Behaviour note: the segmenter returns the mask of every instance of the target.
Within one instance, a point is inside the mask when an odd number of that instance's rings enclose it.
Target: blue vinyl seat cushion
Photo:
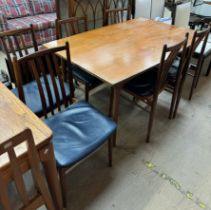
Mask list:
[[[139,96],[149,96],[153,95],[155,86],[156,84],[157,79],[157,75],[156,71],[152,69],[152,70],[147,71],[140,75],[136,77],[127,83],[124,87],[124,89],[129,90],[127,91],[132,92],[135,94]]]
[[[102,83],[102,81],[88,73],[79,67],[75,65],[73,65],[72,72],[73,72],[73,76],[79,79],[89,85],[89,86],[96,87]]]
[[[90,105],[86,102],[82,101],[74,104],[70,106],[66,109],[64,111],[60,112],[45,120],[45,123],[52,129],[53,133],[53,143],[55,156],[58,167],[68,167],[73,165],[88,155],[95,150],[107,140],[116,129],[116,123],[109,118],[105,116]]]
[[[26,104],[36,115],[41,116],[43,115],[43,110],[38,87],[36,81],[33,81],[23,85],[23,89],[25,98]],[[52,80],[50,79],[50,75],[47,75],[47,80],[48,78],[49,85],[52,95],[53,105],[57,106],[56,105],[56,98],[54,92],[53,83],[52,85]],[[40,80],[43,88],[43,89],[46,100],[47,109],[49,109],[50,108],[47,91],[43,77],[42,76]],[[56,82],[59,93],[60,101],[62,101],[62,94],[59,83],[58,79],[56,77]],[[70,96],[70,90],[69,85],[68,83],[64,83],[64,85],[67,97],[68,96]],[[12,89],[12,91],[18,98],[18,90],[19,89],[16,88]]]

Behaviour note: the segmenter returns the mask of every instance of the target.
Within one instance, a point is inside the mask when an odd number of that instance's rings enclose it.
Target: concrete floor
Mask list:
[[[68,201],[68,210],[109,210],[113,209],[120,210],[194,210],[207,209],[211,210],[211,169],[210,165],[211,157],[211,76],[205,77],[203,72],[198,86],[190,103],[187,99],[190,83],[188,78],[185,85],[185,90],[180,105],[177,118],[174,120],[168,120],[168,114],[171,96],[168,92],[163,92],[159,97],[156,115],[152,132],[151,142],[148,144],[145,143],[147,125],[149,116],[147,112],[131,103],[128,96],[123,92],[120,103],[120,112],[117,141],[117,147],[113,150],[114,158],[114,163],[112,168],[107,167],[107,149],[106,145],[89,158],[75,168],[67,175]],[[108,111],[110,88],[104,88],[92,94],[89,102],[105,113],[109,112]],[[77,90],[76,94],[79,98],[83,97],[82,91]]]

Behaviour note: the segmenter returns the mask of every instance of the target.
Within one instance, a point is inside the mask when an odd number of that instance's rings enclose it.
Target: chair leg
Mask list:
[[[171,102],[169,114],[169,119],[172,119],[173,118],[173,114],[176,100],[178,92],[178,88],[177,85],[174,89]]]
[[[63,206],[65,209],[67,204],[66,195],[66,189],[65,174],[65,170],[66,172],[65,168],[60,168],[58,169],[59,175],[61,186],[62,196],[63,202]]]
[[[208,76],[211,70],[211,58],[210,61],[206,74],[206,76]]]
[[[196,80],[195,87],[194,85],[195,89],[197,87],[198,83],[201,73],[204,63],[205,59],[205,57],[203,57],[202,62],[200,66],[199,70],[197,70],[196,75],[197,79]]]
[[[150,115],[149,119],[148,128],[147,134],[146,143],[149,143],[151,134],[152,127],[155,113],[156,106],[157,102],[157,98],[155,99],[153,99],[153,103],[151,107]]]
[[[88,102],[89,102],[89,85],[87,84],[85,84],[85,101]]]
[[[109,167],[112,167],[112,155],[113,143],[113,139],[111,136],[108,141],[108,153]]]
[[[179,87],[178,94],[176,99],[176,103],[174,108],[173,117],[174,119],[176,116],[178,108],[182,93],[183,86],[185,81],[185,76],[182,77],[184,77],[181,82]]]
[[[189,100],[193,99],[192,98],[193,92],[195,87],[196,89],[200,75],[201,70],[202,68],[202,64],[197,70],[196,68],[195,74],[194,74],[192,83],[191,88],[189,95]],[[203,62],[202,63],[203,65]]]

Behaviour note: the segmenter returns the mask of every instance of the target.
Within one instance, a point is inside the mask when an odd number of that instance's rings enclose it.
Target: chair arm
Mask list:
[[[8,29],[8,24],[7,19],[3,12],[0,11],[0,32],[5,31]]]

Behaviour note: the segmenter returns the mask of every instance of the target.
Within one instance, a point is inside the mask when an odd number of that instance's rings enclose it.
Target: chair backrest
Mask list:
[[[195,66],[197,69],[201,67],[203,58],[203,56],[205,49],[209,34],[211,26],[210,28],[210,26],[208,27],[204,30],[200,31],[195,31],[192,41],[191,47],[190,50],[190,56],[189,54],[190,59],[191,61],[191,59],[194,55],[194,53],[199,46],[199,50],[197,58],[197,62]]]
[[[74,96],[74,91],[72,74],[70,56],[69,45],[67,42],[66,45],[49,49],[44,49],[18,59],[15,56],[13,60],[13,65],[17,82],[18,90],[19,94],[19,98],[25,103],[25,99],[24,95],[22,79],[20,71],[21,67],[25,66],[26,69],[31,73],[33,77],[36,82],[38,88],[44,117],[47,117],[48,111],[54,114],[54,110],[56,107],[60,111],[62,105],[68,106],[69,103],[72,103],[72,99]],[[60,52],[65,54],[67,59],[66,60],[66,65],[61,65],[60,60],[56,54]],[[65,88],[68,83],[68,90]],[[56,100],[56,104],[52,103]],[[66,78],[66,83],[64,82]]]
[[[179,27],[183,27],[188,28],[189,26],[190,15],[191,9],[191,2],[185,2],[183,3],[176,3],[175,6],[175,10],[173,16],[173,21],[172,23],[177,26]]]
[[[83,32],[88,30],[87,23],[87,18],[85,17],[71,17],[69,18],[60,20],[56,20],[56,29],[57,39],[59,39],[63,37],[66,37]]]
[[[29,54],[28,43],[26,45],[26,41],[31,40],[32,40],[32,43],[30,43],[31,47],[31,51],[38,51],[38,48],[32,24],[29,28],[19,29],[2,32],[0,32],[0,39],[2,43],[4,52],[5,52],[6,56],[6,60],[8,68],[9,73],[12,81],[14,82],[15,80],[14,73],[12,65],[12,58],[13,56],[22,57]],[[26,76],[26,80],[31,80],[27,78],[27,74]]]
[[[31,130],[27,129],[22,132],[11,138],[0,145],[0,156],[7,154],[10,162],[9,162],[11,169],[12,178],[15,184],[18,193],[20,198],[23,205],[20,209],[24,209],[28,210],[32,209],[36,209],[42,205],[45,204],[48,209],[55,210],[51,197],[46,185],[43,175],[41,171],[40,164],[41,162],[37,151],[35,146],[34,141]],[[34,185],[36,186],[37,190],[37,194],[32,198],[28,195],[25,184],[23,178],[23,173],[21,167],[19,163],[20,160],[15,151],[15,148],[21,144],[25,142],[27,146],[27,155],[30,168],[32,172],[32,176],[34,181]],[[7,180],[3,172],[0,169],[0,187],[1,185],[0,194],[0,198],[3,209],[8,210],[14,210],[14,207],[11,206],[11,202],[10,198],[7,187],[8,189],[9,180]]]
[[[104,24],[107,25],[119,23],[126,21],[131,19],[131,11],[130,7],[126,8],[122,8],[110,9],[106,9],[105,12],[105,20]]]
[[[157,83],[155,89],[155,95],[158,95],[164,88],[166,84],[168,73],[174,61],[179,54],[181,58],[178,72],[177,73],[177,77],[181,74],[184,68],[185,64],[185,57],[187,52],[187,48],[188,34],[186,34],[186,38],[182,41],[179,43],[169,47],[166,45],[164,45],[161,58],[158,74],[157,79]]]

